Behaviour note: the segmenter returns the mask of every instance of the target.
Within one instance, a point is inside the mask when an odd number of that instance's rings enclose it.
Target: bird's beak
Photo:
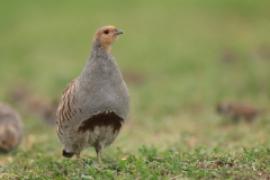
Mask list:
[[[121,30],[119,29],[117,29],[115,33],[116,35],[120,35],[125,33]]]

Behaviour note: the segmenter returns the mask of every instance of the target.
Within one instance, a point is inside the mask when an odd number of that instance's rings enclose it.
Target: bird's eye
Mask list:
[[[104,30],[104,34],[109,34],[109,30]]]

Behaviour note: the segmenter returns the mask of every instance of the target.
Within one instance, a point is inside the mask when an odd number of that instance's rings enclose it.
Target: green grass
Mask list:
[[[137,178],[142,179],[178,179],[186,177],[195,179],[224,178],[236,178],[245,179],[260,178],[264,179],[269,178],[269,158],[270,148],[260,147],[248,149],[243,149],[238,153],[224,153],[223,149],[215,148],[196,148],[191,151],[185,152],[178,152],[175,148],[160,152],[155,148],[148,148],[144,147],[140,148],[136,154],[124,153],[120,150],[111,152],[109,156],[108,154],[102,165],[96,163],[96,161],[90,158],[85,158],[78,160],[71,160],[55,158],[55,155],[47,152],[42,148],[32,148],[33,154],[26,152],[18,152],[19,156],[24,157],[19,160],[14,160],[17,162],[9,166],[7,171],[4,167],[2,170],[1,178],[17,178],[23,175],[25,179],[109,179],[133,179]]]
[[[270,97],[270,48],[269,1],[233,0],[206,0],[202,2],[197,0],[181,1],[174,0],[166,1],[143,1],[125,2],[120,0],[111,2],[99,1],[49,1],[39,2],[31,0],[27,1],[13,1],[2,3],[0,7],[0,99],[9,102],[8,94],[16,84],[23,84],[31,88],[36,95],[49,99],[58,98],[68,82],[78,75],[89,55],[92,36],[98,26],[113,24],[123,29],[126,33],[114,45],[113,52],[123,72],[133,72],[142,79],[139,84],[128,79],[128,84],[132,102],[129,120],[113,145],[105,150],[102,166],[96,163],[94,151],[90,149],[84,151],[81,160],[61,158],[61,146],[57,139],[54,128],[46,125],[40,119],[18,107],[23,117],[25,126],[25,134],[23,142],[19,148],[10,154],[0,156],[0,179],[112,179],[116,178],[123,179],[181,179],[185,178],[196,179],[207,179],[211,178],[224,179],[266,179],[270,176],[269,141],[270,119],[269,115]],[[215,114],[215,103],[223,100],[247,102],[265,111],[253,124],[232,124],[226,122]],[[227,58],[231,62],[223,62]]]

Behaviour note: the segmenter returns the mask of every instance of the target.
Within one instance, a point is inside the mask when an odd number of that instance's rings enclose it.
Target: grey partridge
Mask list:
[[[22,129],[22,123],[20,115],[17,112],[7,105],[0,103],[0,152],[5,153],[10,151],[17,147],[20,143],[22,139],[23,130]]]
[[[260,111],[251,105],[240,103],[224,102],[220,102],[222,103],[218,103],[216,109],[219,114],[230,119],[235,121],[236,122],[240,120],[241,119],[245,120],[247,122],[251,122],[258,116],[259,112]]]
[[[90,146],[95,148],[99,163],[101,160],[101,151],[115,140],[124,122],[126,121],[129,109],[129,99],[128,90],[115,59],[111,53],[111,46],[120,34],[124,33],[113,26],[104,26],[97,30],[93,41],[91,55],[80,75],[68,85],[63,94],[58,107],[57,114],[57,133],[60,140],[64,147],[62,153],[63,156],[68,157],[75,155],[78,157],[83,149]]]

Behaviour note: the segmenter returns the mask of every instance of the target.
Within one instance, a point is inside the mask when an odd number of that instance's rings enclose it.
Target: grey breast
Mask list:
[[[79,78],[79,86],[77,96],[76,98],[80,105],[80,107],[84,113],[82,113],[82,117],[79,119],[83,120],[88,118],[96,114],[106,111],[112,111],[122,118],[126,120],[128,114],[129,108],[129,99],[128,90],[126,85],[119,70],[118,66],[112,56],[93,56],[88,62],[86,66],[81,74]]]

